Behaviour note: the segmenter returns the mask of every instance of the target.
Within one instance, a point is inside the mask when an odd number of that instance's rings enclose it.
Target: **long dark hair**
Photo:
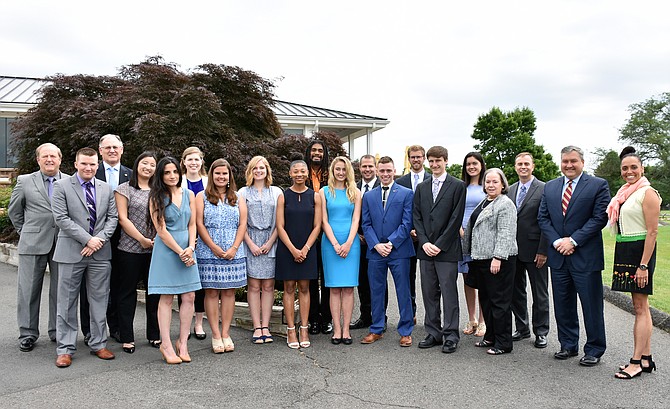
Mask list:
[[[481,165],[481,169],[480,173],[478,177],[478,185],[482,185],[484,180],[484,174],[487,170],[485,162],[481,154],[476,151],[467,153],[463,161],[462,170],[462,179],[466,184],[470,185],[470,177],[466,171],[466,167],[467,159],[471,157],[475,158]]]
[[[326,144],[322,141],[317,139],[313,139],[307,147],[305,152],[304,159],[307,165],[308,169],[308,174],[311,174],[312,170],[312,162],[310,152],[313,146],[319,144],[324,148],[323,157],[321,162],[321,166],[320,185],[321,187],[326,186],[328,182],[328,173],[329,163],[328,148]],[[312,183],[311,177],[308,177],[306,181],[306,186],[313,188]]]
[[[133,171],[129,181],[129,186],[137,189],[139,188],[138,183],[138,166],[142,159],[149,157],[153,158],[157,163],[158,161],[157,157],[154,151],[145,151],[139,155],[136,159],[133,166]],[[155,172],[149,180],[149,185],[150,187],[155,176]]]
[[[226,188],[225,196],[227,203],[231,206],[235,206],[237,201],[236,189],[237,189],[232,169],[228,161],[224,159],[217,159],[210,165],[208,175],[208,182],[204,193],[208,201],[217,206],[220,199],[220,195],[214,183],[214,170],[219,167],[226,167],[229,172],[229,182]]]
[[[149,201],[153,211],[156,215],[156,218],[159,223],[164,220],[165,210],[171,199],[171,193],[169,188],[163,181],[163,176],[165,169],[168,164],[174,164],[179,174],[177,185],[180,188],[182,181],[182,175],[179,162],[173,157],[168,156],[159,160],[151,186]]]

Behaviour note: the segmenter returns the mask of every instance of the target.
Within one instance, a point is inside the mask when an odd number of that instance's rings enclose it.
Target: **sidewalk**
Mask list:
[[[618,365],[627,362],[632,352],[632,332],[633,316],[609,303],[604,304],[609,348],[597,367],[585,368],[578,365],[579,357],[564,361],[555,360],[552,354],[559,349],[553,319],[547,349],[535,349],[532,344],[533,338],[517,342],[511,355],[491,356],[473,345],[477,338],[463,335],[456,354],[442,354],[439,347],[420,351],[416,346],[425,335],[422,324],[423,310],[419,295],[418,324],[413,335],[414,347],[401,349],[395,327],[398,317],[396,304],[392,296],[389,308],[389,329],[383,339],[371,345],[357,343],[367,332],[363,330],[351,331],[355,341],[352,346],[332,345],[327,335],[312,336],[312,348],[297,351],[288,349],[283,338],[275,337],[274,344],[252,345],[248,331],[233,328],[232,335],[237,349],[232,353],[214,355],[210,348],[210,337],[203,341],[191,340],[188,345],[194,362],[175,366],[166,366],[157,350],[148,346],[145,340],[143,304],[139,306],[136,318],[137,352],[125,354],[118,343],[110,340],[108,347],[118,356],[113,361],[102,361],[89,354],[80,335],[77,353],[70,368],[60,369],[55,366],[55,346],[46,335],[46,307],[42,312],[41,335],[33,352],[19,352],[16,319],[16,267],[0,263],[0,344],[0,407],[62,408],[95,407],[109,408],[188,407],[264,408],[271,407],[322,408],[371,408],[394,407],[445,408],[453,407],[474,408],[590,408],[627,407],[670,408],[670,334],[655,328],[652,340],[653,354],[660,371],[627,381],[614,379],[613,375]],[[461,321],[466,322],[464,302],[461,298]]]

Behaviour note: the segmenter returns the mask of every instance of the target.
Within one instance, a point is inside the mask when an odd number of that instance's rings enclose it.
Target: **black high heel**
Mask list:
[[[644,369],[641,365],[641,360],[636,360],[631,358],[629,362],[632,364],[639,365],[641,369],[640,371],[632,375],[627,372],[623,369],[621,369],[616,373],[615,374],[615,378],[620,379],[632,379],[632,378],[640,376]],[[627,364],[624,368],[628,366]]]
[[[656,364],[653,360],[651,355],[642,355],[640,360],[645,360],[649,362],[649,366],[641,366],[643,372],[650,373],[653,371],[657,370]]]
[[[125,343],[122,347],[123,351],[127,353],[131,354],[135,352],[135,347],[134,343]]]

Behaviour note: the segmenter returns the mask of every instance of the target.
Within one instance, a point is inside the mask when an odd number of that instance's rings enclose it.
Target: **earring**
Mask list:
[[[230,183],[228,181],[227,186],[228,187],[230,187]]]

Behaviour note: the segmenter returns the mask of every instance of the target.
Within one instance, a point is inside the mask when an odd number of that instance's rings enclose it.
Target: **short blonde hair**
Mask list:
[[[181,157],[180,166],[183,175],[186,175],[187,170],[185,164],[185,160],[187,156],[195,153],[199,155],[202,161],[202,165],[199,172],[200,176],[207,176],[207,171],[205,165],[204,157],[204,153],[197,147],[189,147],[184,150]]]
[[[265,180],[265,186],[268,187],[272,186],[273,181],[271,168],[266,158],[262,156],[254,156],[249,162],[246,168],[245,174],[246,182],[246,186],[251,186],[254,180],[253,175],[253,170],[259,163],[263,163],[265,165],[267,174]]]

